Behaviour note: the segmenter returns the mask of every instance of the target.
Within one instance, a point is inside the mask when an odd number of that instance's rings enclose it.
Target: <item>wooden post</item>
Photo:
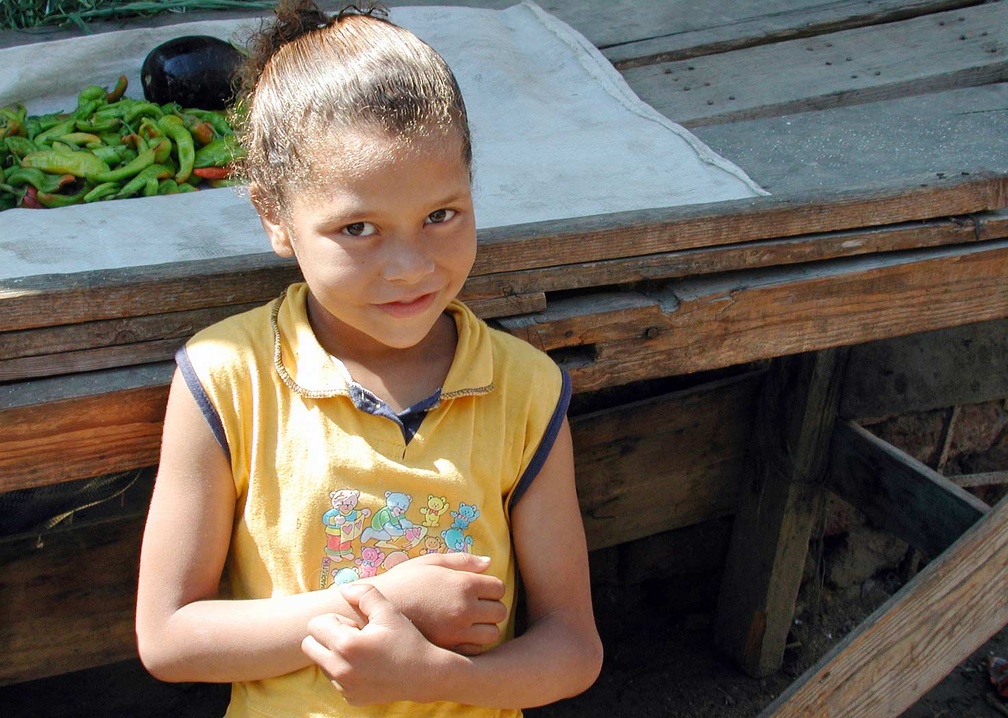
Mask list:
[[[845,347],[775,359],[766,378],[755,425],[747,472],[744,478],[723,578],[715,627],[715,644],[752,676],[767,676],[780,668],[804,566],[812,526],[821,501],[823,479],[828,466],[828,450],[839,400],[841,379],[848,352]]]

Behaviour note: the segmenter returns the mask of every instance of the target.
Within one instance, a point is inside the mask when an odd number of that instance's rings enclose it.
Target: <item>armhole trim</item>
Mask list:
[[[543,437],[532,458],[516,485],[508,503],[508,512],[510,513],[538,475],[552,449],[567,412],[572,393],[571,380],[567,372],[561,370],[562,382],[560,396],[556,406],[544,433]]]
[[[221,419],[199,379],[184,346],[176,352],[175,358],[177,365],[185,382],[196,402],[204,418],[218,443],[223,450],[230,464],[231,456],[226,436]]]

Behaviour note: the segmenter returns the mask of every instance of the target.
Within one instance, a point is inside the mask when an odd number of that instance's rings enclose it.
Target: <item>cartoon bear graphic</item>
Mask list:
[[[436,527],[440,525],[440,518],[448,509],[448,505],[446,497],[437,497],[432,494],[428,496],[427,506],[419,508],[420,513],[425,516],[422,526],[431,527]]]

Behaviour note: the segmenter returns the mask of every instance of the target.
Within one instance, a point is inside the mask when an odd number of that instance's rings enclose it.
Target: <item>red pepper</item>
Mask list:
[[[44,208],[37,198],[37,191],[34,186],[29,185],[26,189],[25,193],[22,198],[20,204],[21,207],[33,209],[42,209]]]
[[[195,168],[192,170],[192,174],[203,179],[215,180],[220,179],[225,179],[229,177],[231,173],[231,167],[207,167],[205,168]]]

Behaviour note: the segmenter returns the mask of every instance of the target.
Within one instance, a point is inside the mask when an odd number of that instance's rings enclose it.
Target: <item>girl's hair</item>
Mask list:
[[[237,171],[257,187],[259,203],[265,202],[267,212],[283,212],[288,192],[309,186],[319,147],[346,132],[375,131],[409,140],[431,136],[446,136],[461,139],[462,161],[471,168],[472,152],[466,109],[456,79],[441,56],[413,34],[384,19],[384,8],[352,6],[335,15],[327,16],[310,0],[279,0],[273,22],[261,28],[248,42],[249,56],[241,74],[242,90],[236,113],[239,138],[246,154]]]

